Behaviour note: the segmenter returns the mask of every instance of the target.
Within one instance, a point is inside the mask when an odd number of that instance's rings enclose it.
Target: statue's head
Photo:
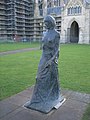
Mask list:
[[[48,29],[54,29],[56,25],[56,23],[55,18],[50,15],[49,15],[45,17],[44,22],[47,30]]]

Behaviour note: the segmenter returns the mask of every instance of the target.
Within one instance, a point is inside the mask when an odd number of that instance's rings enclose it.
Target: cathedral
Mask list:
[[[45,5],[47,5],[47,13],[48,15],[48,10],[50,7],[54,9],[55,7],[59,9],[58,10],[56,14],[58,15],[56,16],[61,15],[61,24],[60,29],[61,39],[61,43],[70,43],[89,44],[90,42],[90,0],[53,0],[50,5],[50,0],[45,0],[44,3],[45,1],[44,5],[43,10],[44,8],[44,15],[45,13]],[[48,3],[49,1],[49,5]]]
[[[61,41],[64,43],[72,43],[89,44],[90,42],[90,0],[83,1],[81,0],[69,0],[65,6],[62,12],[62,16],[61,29]]]
[[[3,41],[7,40],[14,41],[41,41],[42,37],[42,36],[45,32],[45,30],[43,20],[46,15],[52,15],[56,20],[56,28],[60,33],[61,37],[60,42],[63,43],[70,43],[89,44],[90,42],[90,0],[0,0],[0,41],[3,40]]]

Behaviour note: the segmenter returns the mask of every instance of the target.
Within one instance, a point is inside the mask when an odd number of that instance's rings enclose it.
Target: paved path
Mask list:
[[[51,113],[45,114],[40,112],[25,108],[23,106],[27,101],[31,99],[32,91],[33,91],[33,87],[31,87],[13,96],[2,101],[0,101],[0,120],[81,120],[81,118],[84,112],[85,111],[88,104],[89,102],[90,104],[90,94],[84,94],[76,92],[71,91],[63,90],[61,92],[65,97],[66,98],[66,102],[64,103],[63,104],[58,110],[54,109],[50,112]]]
[[[16,50],[3,52],[0,52],[0,56],[3,55],[11,54],[15,54],[21,52],[30,51],[35,50],[39,50],[41,48],[26,48],[24,49]]]

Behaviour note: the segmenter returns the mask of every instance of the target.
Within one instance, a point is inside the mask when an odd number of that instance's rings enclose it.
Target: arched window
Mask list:
[[[71,9],[71,14],[73,14],[73,6]]]
[[[82,7],[78,6],[78,8],[76,5],[75,7],[71,7],[67,9],[67,14],[69,15],[73,15],[76,14],[74,15],[79,14],[82,12]]]
[[[51,6],[51,1],[47,1],[47,7],[50,8]]]
[[[78,13],[81,13],[81,7],[79,5],[78,9]]]
[[[70,15],[70,8],[68,8],[68,15]]]
[[[57,6],[57,0],[54,0],[54,5]]]
[[[78,13],[78,7],[76,5],[76,13]]]
[[[75,9],[75,15],[77,12],[77,7],[73,8]]]

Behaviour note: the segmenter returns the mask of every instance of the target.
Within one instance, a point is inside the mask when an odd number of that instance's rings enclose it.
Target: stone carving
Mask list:
[[[43,50],[42,54],[38,68],[36,80],[36,82],[33,93],[31,101],[26,105],[24,105],[28,108],[40,111],[46,113],[47,113],[55,106],[62,101],[63,101],[63,97],[60,94],[59,84],[58,77],[58,65],[59,49],[59,44],[60,36],[59,31],[58,33],[56,29],[55,31],[55,24],[56,26],[55,20],[52,16],[48,15],[50,16],[46,16],[46,18],[44,20],[45,25],[47,30],[45,35],[44,36],[42,40],[43,46],[42,48]]]
[[[82,6],[82,2],[79,0],[72,0],[69,2],[68,3],[67,7],[73,7],[78,6]]]

